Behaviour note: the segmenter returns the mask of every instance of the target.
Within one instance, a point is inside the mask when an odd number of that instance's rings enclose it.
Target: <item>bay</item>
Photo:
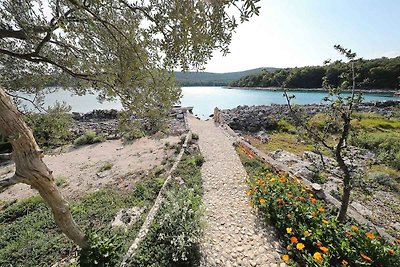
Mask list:
[[[281,90],[266,90],[244,89],[231,89],[220,87],[182,87],[182,97],[180,101],[180,105],[194,107],[193,113],[203,119],[212,114],[215,107],[222,109],[233,108],[242,105],[258,105],[281,104],[285,104],[286,101]],[[80,96],[73,95],[68,91],[61,89],[54,93],[46,95],[45,100],[45,105],[52,105],[57,101],[64,101],[72,107],[72,111],[79,112],[88,112],[94,109],[121,109],[121,105],[119,101],[110,101],[98,102],[96,94]],[[300,104],[304,104],[321,103],[322,99],[327,95],[322,91],[313,91],[297,89],[291,89],[290,92],[296,96],[293,103]],[[392,93],[364,93],[364,102],[375,101],[396,100],[400,100],[399,97],[394,97]]]

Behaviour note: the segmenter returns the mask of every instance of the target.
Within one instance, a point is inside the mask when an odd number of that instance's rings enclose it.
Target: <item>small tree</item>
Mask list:
[[[13,177],[0,181],[0,192],[17,183],[25,183],[36,189],[51,208],[56,222],[62,231],[79,246],[87,247],[88,243],[83,233],[73,220],[68,203],[62,196],[54,182],[54,177],[42,160],[43,154],[26,124],[10,97],[20,92],[41,94],[46,84],[55,80],[57,84],[67,86],[75,92],[82,94],[91,90],[97,91],[101,98],[119,98],[123,107],[137,118],[147,117],[152,125],[158,126],[157,122],[167,115],[170,108],[179,100],[180,92],[173,78],[173,69],[201,68],[211,57],[215,48],[227,54],[233,31],[238,27],[237,18],[242,22],[259,13],[258,0],[205,1],[201,0],[143,1],[113,0],[2,0],[0,5],[0,131],[7,137],[13,148],[12,158],[15,163],[16,171]]]
[[[337,87],[331,86],[328,77],[324,77],[323,84],[323,88],[327,91],[328,95],[323,100],[325,104],[324,117],[319,123],[323,127],[315,127],[308,123],[306,116],[301,116],[297,107],[293,106],[291,101],[295,96],[290,94],[285,88],[284,95],[287,100],[289,111],[297,127],[300,131],[302,135],[312,142],[321,159],[323,165],[325,166],[324,159],[322,152],[324,150],[328,151],[335,159],[341,172],[340,178],[343,178],[343,193],[341,201],[341,206],[337,217],[339,222],[344,222],[350,200],[351,184],[351,180],[353,176],[353,170],[352,159],[346,162],[345,157],[348,151],[348,140],[352,130],[351,123],[353,113],[357,106],[362,101],[362,94],[356,92],[356,75],[354,63],[356,59],[356,53],[339,45],[335,45],[334,48],[349,60],[349,70],[341,75],[342,83]],[[351,92],[349,96],[345,96],[344,92],[350,90]],[[283,85],[285,85],[290,80],[290,75]],[[327,60],[325,64],[331,63]]]

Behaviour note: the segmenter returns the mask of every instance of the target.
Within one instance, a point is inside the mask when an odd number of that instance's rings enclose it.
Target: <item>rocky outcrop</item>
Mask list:
[[[229,125],[234,130],[253,133],[277,128],[277,123],[281,118],[291,122],[291,119],[287,105],[271,104],[273,105],[247,106],[241,106],[231,109],[221,110],[221,120]],[[357,111],[362,112],[379,114],[385,116],[394,116],[397,108],[397,113],[400,106],[400,101],[385,101],[383,102],[372,102],[364,103],[358,107]],[[304,115],[308,117],[311,117],[316,114],[323,111],[326,107],[325,105],[313,104],[308,104],[300,106]]]

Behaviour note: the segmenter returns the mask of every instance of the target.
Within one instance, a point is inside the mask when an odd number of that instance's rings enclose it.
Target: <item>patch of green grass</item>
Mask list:
[[[61,259],[70,259],[74,257],[76,249],[73,243],[61,233],[55,223],[50,210],[40,197],[35,196],[25,200],[12,204],[0,212],[0,266],[19,266],[23,267],[40,266],[50,266]],[[97,231],[103,236],[109,237],[114,236],[119,237],[122,244],[122,249],[119,253],[127,249],[137,232],[140,222],[134,225],[130,231],[126,232],[119,229],[111,229],[110,225],[116,213],[122,208],[129,208],[133,206],[140,206],[146,203],[128,192],[124,192],[108,189],[110,190],[101,190],[86,196],[81,199],[71,203],[71,207],[74,219],[85,231],[90,227]]]
[[[380,131],[395,130],[400,131],[400,120],[399,118],[391,117],[385,117],[381,115],[372,113],[358,113],[354,115],[355,119],[351,121],[353,127],[362,129],[370,131]]]
[[[106,162],[99,168],[99,172],[105,171],[107,170],[111,170],[113,166],[113,163],[107,162]]]
[[[103,142],[107,139],[102,135],[98,135],[96,132],[92,131],[86,131],[84,134],[76,139],[75,138],[74,144],[75,146],[79,146],[88,144],[92,144],[102,142]]]
[[[67,185],[68,185],[69,181],[67,177],[60,175],[59,175],[54,178],[55,180],[56,185],[59,187],[63,187]]]
[[[268,143],[264,145],[264,149],[267,151],[273,151],[281,149],[300,156],[303,155],[304,151],[311,151],[313,150],[313,146],[311,144],[307,144],[303,142],[294,134],[281,132],[282,133],[273,133],[269,135],[269,139]]]

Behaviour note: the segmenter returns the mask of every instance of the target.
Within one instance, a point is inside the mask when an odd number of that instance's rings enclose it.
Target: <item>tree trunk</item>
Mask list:
[[[43,161],[43,154],[36,142],[30,129],[26,124],[10,98],[5,94],[4,90],[0,87],[0,125],[1,129],[8,138],[13,148],[12,159],[15,163],[16,171],[13,177],[6,180],[0,181],[0,192],[5,190],[5,188],[17,183],[24,183],[29,185],[38,191],[41,196],[51,208],[56,223],[63,233],[68,237],[76,244],[83,248],[88,246],[86,238],[84,234],[79,227],[74,221],[68,203],[63,197],[55,184],[52,172],[47,167]]]
[[[345,163],[341,155],[336,155],[336,159],[338,162],[340,168],[344,175],[343,182],[343,187],[344,185],[343,192],[340,210],[338,214],[337,218],[339,222],[344,222],[345,220],[345,216],[346,216],[350,200],[351,185],[350,184],[351,178],[350,173],[348,167]]]

